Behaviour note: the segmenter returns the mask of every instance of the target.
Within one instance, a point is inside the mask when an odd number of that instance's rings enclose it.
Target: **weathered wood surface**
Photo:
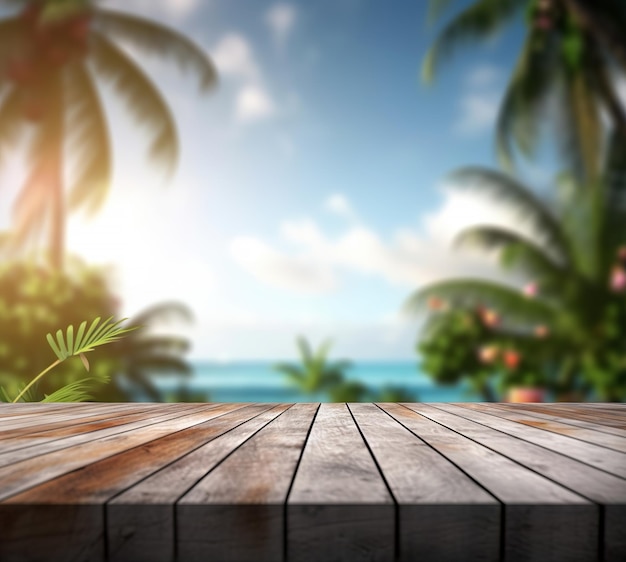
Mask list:
[[[369,561],[456,560],[626,561],[626,406],[614,404],[410,404],[0,404],[0,561],[148,561],[153,562],[323,560]]]

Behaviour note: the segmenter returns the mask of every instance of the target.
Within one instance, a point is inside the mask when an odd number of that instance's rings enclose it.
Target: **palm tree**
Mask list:
[[[275,365],[275,369],[284,374],[304,393],[314,395],[322,393],[335,393],[344,385],[344,373],[352,364],[348,361],[344,360],[328,363],[328,353],[332,343],[328,340],[322,343],[317,351],[313,352],[310,345],[306,339],[300,336],[297,340],[297,346],[300,354],[301,364],[280,363]],[[357,389],[351,388],[351,396]]]
[[[183,304],[176,302],[165,302],[149,307],[138,314],[129,322],[134,326],[145,326],[143,330],[131,333],[126,338],[119,341],[109,347],[107,357],[115,361],[118,373],[123,379],[122,385],[119,377],[114,377],[109,385],[101,386],[95,396],[98,401],[118,402],[131,400],[138,395],[145,397],[154,402],[164,401],[164,396],[153,383],[153,376],[158,375],[170,376],[175,375],[189,377],[192,372],[191,365],[182,357],[190,348],[189,341],[185,338],[169,335],[155,334],[149,330],[171,321],[192,322],[192,312]],[[182,396],[185,390],[183,385],[179,390]]]
[[[0,155],[20,141],[27,151],[30,171],[15,204],[12,247],[17,248],[37,239],[47,230],[52,264],[60,269],[64,258],[64,234],[67,211],[78,209],[93,213],[99,209],[106,197],[111,178],[112,158],[110,134],[98,86],[100,82],[109,84],[132,117],[150,132],[149,151],[151,157],[169,172],[174,168],[178,155],[177,131],[170,109],[151,79],[115,41],[127,42],[138,51],[167,59],[192,72],[199,80],[202,92],[208,90],[217,82],[213,63],[200,48],[180,33],[141,17],[103,8],[93,0],[0,0],[18,7],[19,13],[0,21]]]
[[[594,185],[600,174],[604,147],[612,135],[626,136],[626,111],[617,94],[616,79],[626,73],[626,39],[621,30],[626,27],[626,3],[610,0],[595,0],[589,3],[578,0],[475,0],[443,28],[424,60],[423,76],[426,81],[432,81],[441,62],[457,49],[469,42],[490,37],[526,13],[526,37],[499,111],[497,123],[497,145],[501,159],[506,165],[511,166],[514,146],[527,156],[532,155],[543,121],[561,111],[556,120],[560,135],[561,149],[578,177]],[[436,17],[453,2],[449,0],[431,0],[431,14]],[[607,115],[610,122],[607,130],[603,122],[602,113]]]
[[[626,356],[622,350],[626,333],[626,233],[626,205],[617,201],[616,184],[608,180],[597,189],[552,203],[540,199],[527,187],[503,173],[479,168],[465,168],[453,175],[456,185],[472,188],[496,197],[513,209],[532,226],[535,234],[532,239],[512,229],[483,225],[467,229],[460,233],[456,241],[460,245],[472,245],[490,252],[497,251],[505,265],[524,275],[529,283],[523,292],[517,286],[472,278],[445,280],[420,289],[406,302],[409,310],[418,311],[431,298],[443,299],[453,308],[473,307],[497,316],[499,322],[483,320],[493,340],[507,340],[516,347],[525,346],[528,354],[550,351],[554,360],[560,361],[561,369],[556,384],[557,390],[566,391],[582,371],[587,375],[588,381],[605,400],[620,397],[626,389]],[[537,327],[542,327],[543,336],[537,337]]]
[[[345,371],[352,366],[349,361],[345,360],[328,363],[327,358],[331,343],[329,340],[325,341],[316,352],[313,352],[307,340],[302,337],[297,337],[297,344],[301,358],[301,365],[285,363],[275,364],[275,369],[284,374],[304,393],[318,399],[320,394],[326,394],[331,402],[411,402],[416,400],[415,396],[404,389],[391,386],[385,387],[378,392],[372,390],[366,385],[358,381],[345,379]]]

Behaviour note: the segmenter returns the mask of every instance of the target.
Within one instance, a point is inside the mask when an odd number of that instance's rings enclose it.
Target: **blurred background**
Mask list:
[[[395,0],[290,0],[0,0],[0,383],[9,398],[54,360],[45,334],[100,317],[124,318],[143,328],[88,354],[94,383],[90,395],[97,401],[586,401],[625,401],[626,397],[626,5],[620,0]],[[33,400],[86,375],[77,356],[58,366],[36,385]]]

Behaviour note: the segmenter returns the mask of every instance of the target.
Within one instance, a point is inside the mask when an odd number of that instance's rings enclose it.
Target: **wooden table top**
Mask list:
[[[336,404],[0,404],[0,561],[32,561],[271,561],[540,560],[626,560],[626,404],[488,404],[484,403]]]

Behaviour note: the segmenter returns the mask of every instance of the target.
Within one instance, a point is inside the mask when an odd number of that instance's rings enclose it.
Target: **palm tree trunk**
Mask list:
[[[65,248],[66,212],[65,195],[63,181],[63,122],[64,118],[62,94],[62,84],[57,80],[51,89],[50,120],[50,135],[48,139],[47,155],[49,191],[51,204],[50,215],[49,259],[51,267],[56,270],[62,270],[64,266]]]
[[[573,14],[583,28],[592,34],[599,44],[603,44],[606,48],[618,61],[626,69],[626,42],[623,35],[620,31],[616,30],[612,23],[601,17],[589,6],[593,2],[590,0],[561,0],[571,14]]]

